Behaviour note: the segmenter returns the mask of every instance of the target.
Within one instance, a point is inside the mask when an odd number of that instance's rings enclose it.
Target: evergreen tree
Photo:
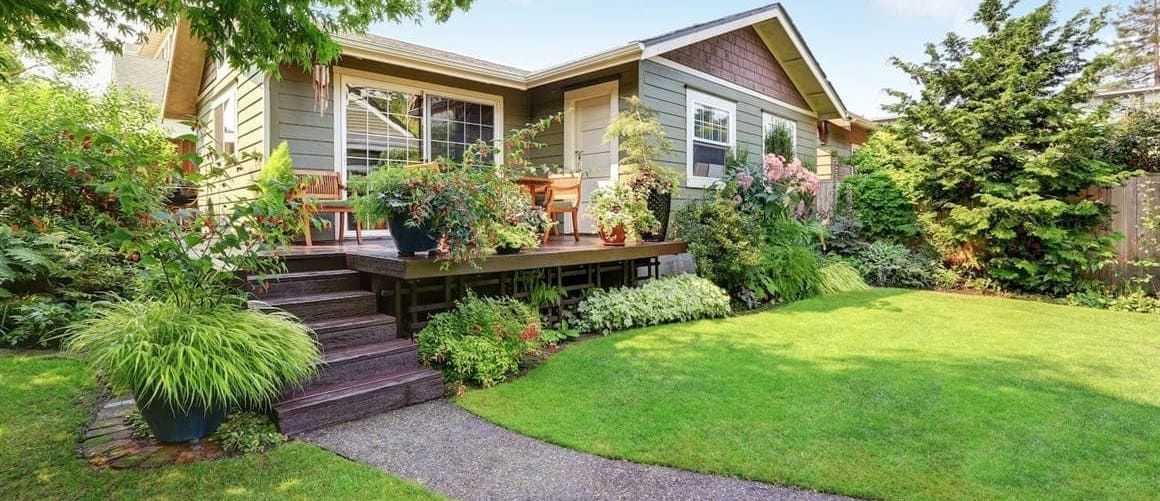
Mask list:
[[[890,90],[899,101],[889,108],[901,116],[892,129],[922,161],[915,162],[916,200],[946,241],[940,243],[951,260],[972,266],[1011,289],[1062,295],[1083,285],[1085,274],[1098,268],[1112,253],[1115,237],[1103,233],[1109,219],[1109,207],[1081,197],[1088,187],[1115,185],[1128,175],[1102,158],[1099,151],[1105,136],[1106,108],[1090,111],[1088,104],[1112,59],[1104,55],[1090,56],[1100,44],[1098,34],[1106,25],[1107,10],[1096,13],[1084,10],[1062,24],[1056,20],[1056,3],[1052,0],[1022,16],[1012,14],[1016,1],[984,0],[972,18],[984,31],[973,39],[951,33],[939,45],[927,44],[925,63],[891,61],[921,86],[917,96]]]
[[[425,14],[444,22],[455,10],[469,8],[472,0],[183,0],[161,2],[137,0],[20,0],[0,2],[0,80],[6,80],[23,69],[18,57],[22,55],[48,61],[67,59],[76,53],[75,36],[94,38],[108,52],[119,53],[123,42],[141,38],[152,30],[172,26],[179,16],[188,21],[192,33],[205,42],[210,58],[227,60],[232,67],[252,67],[275,72],[283,64],[294,64],[307,69],[314,63],[328,64],[339,58],[340,50],[329,34],[339,32],[362,32],[372,23],[380,20],[419,22]]]
[[[1116,88],[1131,88],[1147,86],[1160,85],[1160,0],[1136,0],[1119,14],[1115,23],[1117,38],[1113,45],[1116,62],[1112,86]]]

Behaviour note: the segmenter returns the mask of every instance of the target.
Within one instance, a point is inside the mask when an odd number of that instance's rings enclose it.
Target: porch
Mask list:
[[[570,236],[554,238],[539,248],[512,255],[492,255],[474,265],[463,263],[443,268],[443,263],[429,256],[400,257],[391,238],[365,240],[361,245],[351,241],[318,243],[310,247],[292,246],[285,255],[289,273],[305,274],[343,269],[360,273],[362,288],[374,294],[378,312],[395,318],[401,334],[413,335],[425,326],[430,316],[449,309],[469,290],[485,295],[506,295],[524,299],[532,288],[543,285],[561,287],[568,293],[562,305],[576,304],[588,288],[628,285],[660,276],[660,257],[685,253],[687,246],[682,242],[649,242],[622,247],[606,247],[597,236],[583,235],[575,242]],[[558,312],[545,312],[551,317]]]

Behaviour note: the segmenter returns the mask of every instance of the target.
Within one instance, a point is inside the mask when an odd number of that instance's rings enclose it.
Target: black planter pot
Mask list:
[[[408,217],[405,213],[392,214],[389,220],[389,227],[400,257],[412,257],[418,252],[428,252],[436,248],[438,242],[430,236],[431,230],[427,225],[417,228],[406,225]]]
[[[511,247],[506,245],[497,247],[495,249],[497,255],[510,255],[519,254],[522,249],[518,247]]]
[[[655,191],[650,191],[647,200],[647,204],[649,209],[660,223],[660,228],[658,232],[654,233],[641,233],[642,240],[649,242],[657,242],[664,241],[668,228],[671,208],[672,196],[671,192],[662,194]]]
[[[208,436],[218,429],[226,417],[227,413],[226,409],[210,410],[199,407],[194,407],[183,410],[159,399],[155,399],[147,405],[143,405],[137,401],[137,406],[157,441],[169,443],[178,442],[187,442],[200,439]]]

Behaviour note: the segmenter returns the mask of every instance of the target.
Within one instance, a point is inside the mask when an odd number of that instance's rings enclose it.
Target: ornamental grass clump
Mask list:
[[[94,309],[93,318],[74,324],[67,348],[77,353],[115,389],[131,391],[140,405],[148,405],[157,400],[178,409],[217,409],[262,407],[275,400],[288,385],[298,384],[313,375],[320,360],[320,351],[309,330],[288,313],[227,308],[191,310],[179,307],[170,300],[103,303]]]

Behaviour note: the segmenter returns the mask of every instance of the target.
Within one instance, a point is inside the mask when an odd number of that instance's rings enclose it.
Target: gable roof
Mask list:
[[[621,64],[657,57],[667,52],[745,27],[753,27],[819,118],[823,120],[847,118],[849,113],[788,15],[780,4],[775,3],[622,45],[580,58],[538,70],[532,71],[371,34],[337,34],[333,37],[342,47],[343,55],[393,64],[516,89],[524,90]]]

